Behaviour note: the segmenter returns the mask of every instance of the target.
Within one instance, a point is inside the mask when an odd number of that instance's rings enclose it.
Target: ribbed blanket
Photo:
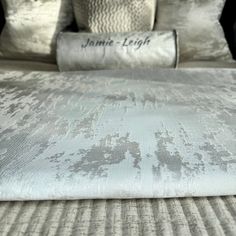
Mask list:
[[[234,236],[236,231],[236,197],[228,197],[169,199],[160,199],[120,200],[96,200],[74,201],[58,201],[26,202],[4,202],[0,203],[0,236],[12,236],[18,235],[37,236],[47,235],[54,236],[66,236],[88,235],[95,236],[112,235],[119,236],[123,235],[128,236],[154,236],[159,235],[170,236],[174,235],[179,236],[189,235],[194,236],[204,236],[208,235],[221,236]]]

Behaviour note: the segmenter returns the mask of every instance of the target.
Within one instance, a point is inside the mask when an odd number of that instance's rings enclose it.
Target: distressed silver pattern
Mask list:
[[[0,200],[77,199],[91,198],[140,198],[229,195],[236,194],[236,118],[235,113],[236,69],[214,69],[160,70],[108,71],[69,73],[23,72],[1,72],[0,80]]]
[[[56,41],[57,34],[72,22],[73,18],[73,12],[71,0],[1,0],[4,7],[6,22],[0,38],[0,57],[5,59],[43,61],[55,61]]]
[[[224,6],[225,0],[157,0],[157,9],[156,18],[157,22],[154,28],[157,30],[168,30],[175,29],[178,31],[180,40],[180,61],[197,61],[202,60],[212,61],[216,60],[223,61],[231,61],[232,57],[226,41],[223,30],[219,22],[220,17]]]

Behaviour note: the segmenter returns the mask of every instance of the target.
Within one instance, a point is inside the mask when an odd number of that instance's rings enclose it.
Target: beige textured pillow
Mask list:
[[[156,0],[73,0],[74,10],[77,23],[78,27],[86,31],[91,32],[117,32],[140,31],[149,31],[153,29],[154,21],[155,18]]]
[[[73,16],[72,4],[70,0],[2,0],[6,19],[6,23],[2,32],[0,40],[0,57],[10,59],[20,59],[50,61],[55,61],[55,57],[56,37],[59,32],[69,24],[71,23]]]
[[[226,0],[157,0],[158,9],[157,12],[157,23],[155,27],[156,30],[166,30],[175,29],[179,32],[180,54],[180,61],[201,60],[211,60],[230,61],[232,57],[230,52],[221,26],[219,21],[225,1]]]

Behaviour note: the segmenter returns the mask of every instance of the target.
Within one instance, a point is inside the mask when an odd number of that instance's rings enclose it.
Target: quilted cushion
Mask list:
[[[223,30],[219,22],[220,17],[224,6],[225,0],[206,0],[202,1],[196,0],[157,0],[158,7],[157,14],[157,23],[154,29],[163,30],[175,29],[179,32],[180,40],[180,61],[201,60],[211,60],[230,61],[232,58],[231,54],[224,36]]]
[[[73,0],[75,15],[77,22],[78,26],[86,31],[93,32],[116,32],[139,31],[145,31],[152,30],[153,28],[155,13],[156,0],[118,0],[114,1],[108,0]]]
[[[60,31],[72,21],[73,15],[72,5],[70,1],[66,0],[2,0],[6,19],[6,24],[2,32],[0,43],[0,58],[16,59],[45,60],[55,61],[55,45],[57,33]]]

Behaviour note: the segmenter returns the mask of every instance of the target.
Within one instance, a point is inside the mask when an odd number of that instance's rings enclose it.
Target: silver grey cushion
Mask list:
[[[195,0],[157,0],[158,7],[157,10],[157,23],[155,27],[156,30],[166,30],[175,29],[178,31],[180,39],[180,61],[201,60],[205,60],[212,61],[210,60],[230,61],[232,57],[225,39],[223,31],[219,21],[225,1],[226,0],[201,0],[203,1]]]
[[[55,55],[56,37],[59,32],[72,21],[73,15],[72,5],[70,0],[39,0],[35,1],[23,0],[2,0],[6,18],[6,23],[0,38],[0,57],[10,59],[44,60],[55,61]]]
[[[109,0],[73,0],[74,10],[78,26],[86,31],[93,32],[116,32],[139,31],[149,31],[153,29],[154,20],[155,16],[155,12],[156,0],[117,0],[113,1]]]
[[[114,33],[101,33],[97,34],[85,33],[61,33],[58,38],[57,51],[57,61],[60,71],[65,71],[109,69],[136,68],[147,68],[170,67],[175,68],[178,63],[178,41],[176,31],[165,31],[157,32],[136,32]]]

